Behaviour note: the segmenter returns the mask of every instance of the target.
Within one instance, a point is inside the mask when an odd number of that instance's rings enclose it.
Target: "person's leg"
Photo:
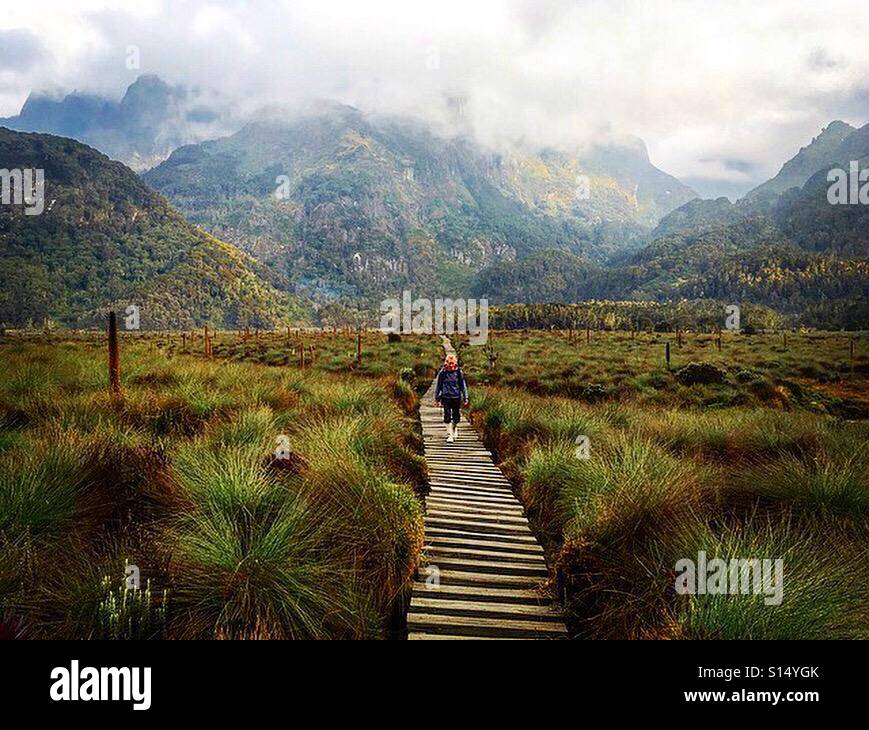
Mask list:
[[[443,399],[442,402],[444,415],[443,420],[446,425],[446,437],[448,441],[452,439],[452,434],[451,409],[449,399]]]
[[[451,422],[452,420],[452,434],[454,440],[458,438],[458,426],[460,419],[460,410],[461,400],[457,398],[452,405]]]

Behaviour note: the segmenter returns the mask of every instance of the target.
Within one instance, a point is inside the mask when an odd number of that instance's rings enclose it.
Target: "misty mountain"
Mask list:
[[[295,302],[272,285],[264,268],[249,256],[189,224],[160,196],[124,165],[72,139],[40,134],[20,133],[0,128],[0,169],[41,168],[45,174],[45,204],[41,214],[27,216],[24,205],[0,204],[0,322],[18,326],[31,322],[39,326],[47,317],[73,327],[102,322],[101,313],[111,305],[123,311],[130,303],[140,307],[142,328],[187,328],[208,323],[226,327],[272,327],[298,317]]]
[[[464,137],[442,138],[419,121],[371,117],[351,107],[322,102],[312,111],[292,118],[251,123],[230,137],[179,148],[164,162],[145,174],[144,179],[171,200],[192,222],[258,257],[297,291],[316,298],[372,297],[407,286],[423,287],[440,294],[465,291],[475,273],[494,262],[519,260],[540,250],[554,248],[602,263],[619,251],[636,249],[659,217],[696,195],[679,181],[654,167],[641,140],[596,146],[571,155],[553,150],[493,152]]]
[[[164,159],[178,146],[223,135],[234,129],[230,105],[210,91],[170,85],[153,75],[142,75],[128,88],[120,101],[75,92],[61,97],[36,93],[30,95],[18,115],[0,119],[0,125],[14,130],[47,133],[73,138],[96,148],[113,159],[121,161],[136,171],[148,169]]]
[[[790,188],[801,187],[818,171],[851,158],[843,157],[843,147],[847,139],[856,131],[854,127],[840,120],[835,120],[826,127],[806,146],[800,149],[798,153],[784,164],[776,176],[744,195],[746,201],[760,201],[773,199]]]
[[[568,254],[542,253],[525,262],[488,267],[477,277],[475,292],[480,295],[487,291],[495,302],[567,302],[590,299],[675,301],[685,299],[707,299],[762,304],[790,314],[806,325],[832,327],[863,327],[869,316],[869,205],[831,205],[827,198],[827,172],[832,166],[848,169],[849,160],[869,161],[869,124],[838,139],[831,153],[828,135],[812,150],[802,149],[795,164],[786,163],[778,181],[752,200],[744,199],[732,205],[728,199],[692,200],[664,217],[652,234],[653,240],[638,251],[625,253],[613,260],[609,268],[595,267]],[[776,195],[773,191],[782,179],[795,180],[816,164],[822,164],[800,184]],[[834,123],[828,129],[843,131],[843,125]]]
[[[816,195],[818,188],[818,177],[820,173],[826,190],[826,172],[832,168],[839,167],[847,170],[851,160],[861,161],[869,157],[869,124],[857,129],[841,121],[833,121],[810,143],[784,164],[776,176],[748,193],[745,197],[732,204],[726,197],[713,200],[694,199],[677,208],[663,217],[651,234],[652,239],[666,235],[702,227],[724,225],[758,215],[768,215],[780,222],[792,216],[794,206],[802,206],[801,199]],[[808,190],[803,190],[810,180],[814,180]],[[845,212],[839,210],[831,215],[840,216]]]

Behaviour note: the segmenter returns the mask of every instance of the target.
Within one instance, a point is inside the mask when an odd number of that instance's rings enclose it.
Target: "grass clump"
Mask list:
[[[104,350],[85,339],[51,347],[35,342],[2,343],[5,367],[0,379],[0,614],[16,635],[63,638],[363,638],[384,636],[411,578],[422,543],[422,514],[414,489],[422,480],[415,433],[392,386],[368,373],[340,374],[213,360],[149,347],[147,340],[122,338],[122,396],[113,398],[106,388]],[[116,578],[122,556],[142,568],[144,588],[136,592]],[[215,340],[215,352],[232,358],[232,347]],[[288,443],[286,458],[275,450]]]
[[[754,517],[744,524],[715,531],[703,524],[693,531],[687,531],[679,554],[694,558],[703,550],[708,560],[719,558],[730,568],[732,561],[739,561],[738,580],[752,585],[752,592],[737,592],[725,594],[679,595],[673,598],[671,622],[674,638],[775,640],[799,638],[804,640],[869,639],[866,611],[869,604],[869,555],[865,542],[855,540],[833,528],[823,535],[804,523]],[[771,582],[754,592],[755,569],[745,565],[751,559],[769,561]],[[775,586],[776,560],[780,560],[781,584]]]

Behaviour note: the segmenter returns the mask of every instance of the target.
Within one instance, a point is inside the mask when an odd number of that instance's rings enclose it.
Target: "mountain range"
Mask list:
[[[0,206],[0,321],[16,323],[48,317],[70,324],[87,324],[107,306],[138,299],[146,304],[145,326],[268,326],[311,317],[318,306],[334,302],[371,311],[379,300],[408,287],[423,296],[487,296],[492,303],[577,301],[592,298],[661,300],[707,298],[769,305],[808,325],[865,327],[869,252],[867,206],[828,204],[826,171],[869,158],[869,130],[833,121],[770,180],[737,201],[698,199],[692,190],[654,166],[638,138],[606,139],[570,152],[517,146],[495,152],[464,136],[442,137],[420,120],[374,116],[335,102],[320,102],[305,109],[262,115],[220,138],[183,145],[197,94],[142,76],[118,104],[72,95],[49,104],[31,98],[14,123],[53,125],[89,139],[111,157],[164,160],[138,177],[127,167],[72,139],[0,130],[0,168],[44,167],[50,206],[42,216],[25,216],[14,206]],[[233,121],[212,105],[212,115],[193,116],[216,129]]]
[[[74,92],[66,95],[31,93],[17,116],[0,119],[0,126],[19,131],[40,132],[73,138],[98,149],[113,159],[121,161],[134,170],[143,171],[160,162],[179,146],[228,134],[236,125],[234,107],[212,90],[168,84],[155,75],[148,74],[139,77],[118,101],[96,95]]]
[[[493,266],[478,276],[474,293],[492,292],[494,301],[567,302],[590,298],[671,300],[709,298],[732,302],[748,302],[768,305],[809,326],[863,328],[869,325],[869,210],[866,205],[831,205],[827,198],[829,169],[848,169],[852,160],[864,167],[869,163],[869,124],[858,129],[837,120],[783,166],[778,175],[734,203],[725,198],[690,201],[663,217],[640,250],[625,253],[603,268],[569,255],[538,255],[511,266]]]
[[[615,254],[636,247],[660,217],[695,193],[652,165],[640,140],[590,147],[581,155],[520,150],[494,154],[465,138],[440,138],[424,125],[411,120],[371,118],[355,108],[321,103],[314,111],[293,119],[251,123],[230,137],[179,148],[166,161],[144,174],[144,180],[171,200],[190,221],[258,257],[298,293],[324,302],[339,297],[371,299],[405,287],[433,289],[449,294],[465,291],[475,274],[493,262],[518,260],[538,250],[557,248],[602,264]]]

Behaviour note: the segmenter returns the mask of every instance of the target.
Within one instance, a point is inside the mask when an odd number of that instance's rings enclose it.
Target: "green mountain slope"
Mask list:
[[[131,303],[141,307],[141,323],[144,328],[187,327],[209,323],[222,326],[267,326],[280,323],[298,314],[295,303],[275,288],[260,265],[245,254],[193,227],[125,166],[74,140],[49,135],[20,133],[0,128],[0,168],[42,168],[45,175],[45,205],[42,215],[26,215],[22,205],[0,205],[0,320],[15,326],[50,318],[71,326],[96,322],[102,309],[110,305],[123,309]]]
[[[777,175],[734,203],[725,198],[710,200],[695,199],[677,208],[662,218],[651,234],[652,239],[682,231],[729,224],[752,216],[769,215],[781,223],[789,215],[794,204],[817,191],[821,180],[826,190],[826,172],[832,168],[837,167],[847,170],[851,161],[865,161],[869,156],[869,124],[857,129],[841,121],[833,121],[813,141],[785,164]],[[810,181],[811,185],[803,192]]]
[[[792,158],[786,162],[776,176],[746,194],[745,199],[752,202],[768,200],[794,187],[801,187],[819,170],[841,161],[840,154],[844,143],[855,131],[855,127],[836,119],[822,130],[820,134],[812,140],[810,144],[804,147]]]
[[[756,216],[731,224],[701,228],[660,237],[616,267],[604,269],[562,252],[542,252],[519,263],[495,265],[479,273],[474,292],[498,304],[518,302],[573,302],[591,299],[669,301],[706,299],[766,305],[810,326],[865,328],[869,325],[869,250],[866,206],[830,206],[826,201],[824,186],[814,192],[789,202],[785,226],[766,216]]]
[[[557,248],[603,262],[619,250],[638,247],[642,235],[666,212],[694,196],[693,192],[650,164],[643,145],[591,149],[584,159],[553,152],[494,154],[464,139],[444,139],[415,121],[371,118],[350,107],[323,103],[313,111],[288,120],[250,124],[231,137],[177,149],[167,161],[145,174],[145,180],[168,197],[191,221],[260,258],[289,287],[323,301],[340,296],[369,299],[408,286],[446,295],[461,288],[475,273],[491,263],[520,259],[542,249]],[[589,196],[577,195],[577,175],[589,178]]]

